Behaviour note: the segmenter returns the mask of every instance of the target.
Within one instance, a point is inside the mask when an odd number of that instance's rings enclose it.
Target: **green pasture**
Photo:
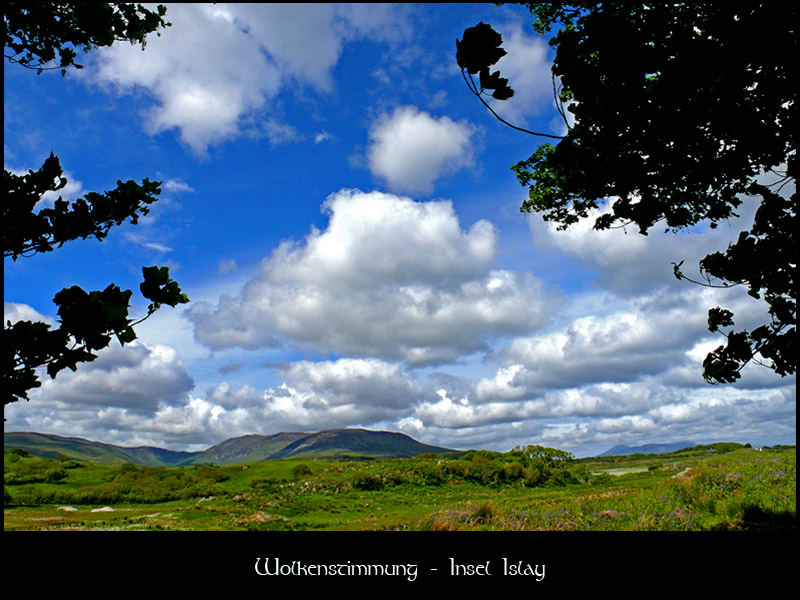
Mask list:
[[[131,464],[101,465],[67,459],[39,459],[14,450],[4,452],[4,530],[78,529],[129,530],[632,530],[786,529],[796,527],[796,452],[794,448],[756,450],[739,446],[724,451],[576,460],[567,453],[538,447],[509,453],[470,452],[458,458],[431,456],[403,459],[340,462],[327,460],[279,460],[231,466],[139,467]]]

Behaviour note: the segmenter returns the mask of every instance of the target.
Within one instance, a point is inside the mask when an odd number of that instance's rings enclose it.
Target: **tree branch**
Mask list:
[[[555,139],[564,139],[564,136],[558,136],[549,134],[534,132],[521,127],[519,127],[510,123],[498,115],[491,107],[491,106],[484,101],[480,93],[475,85],[471,75],[468,80],[464,73],[464,69],[462,69],[462,74],[469,89],[491,113],[494,116],[501,122],[514,129],[531,135],[545,137]]]

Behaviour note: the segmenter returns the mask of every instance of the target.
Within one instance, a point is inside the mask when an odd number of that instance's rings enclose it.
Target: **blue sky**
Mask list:
[[[52,150],[70,179],[64,198],[113,188],[117,179],[163,180],[161,199],[139,224],[116,227],[105,241],[77,241],[51,253],[4,263],[5,319],[56,319],[52,296],[65,286],[101,289],[111,282],[137,291],[143,265],[166,265],[193,302],[177,309],[164,308],[137,328],[138,342],[106,349],[95,362],[48,380],[25,401],[6,408],[6,431],[33,430],[123,444],[198,450],[235,435],[359,427],[400,431],[426,442],[457,448],[503,449],[536,443],[591,455],[619,443],[732,440],[757,444],[795,443],[795,377],[780,378],[763,368],[749,367],[737,385],[711,387],[700,378],[702,358],[722,340],[705,329],[706,311],[717,304],[733,308],[742,327],[759,321],[766,310],[740,290],[707,290],[674,279],[670,261],[685,260],[686,266],[727,243],[751,221],[755,207],[746,198],[741,218],[712,231],[702,227],[676,234],[591,230],[589,221],[561,232],[518,209],[526,194],[509,168],[544,141],[503,126],[467,91],[455,61],[455,39],[481,19],[502,33],[508,54],[498,65],[517,94],[496,108],[507,120],[540,131],[561,134],[564,126],[553,106],[550,73],[553,50],[530,27],[531,18],[522,7],[481,5],[168,5],[169,27],[142,48],[123,44],[85,54],[82,71],[36,73],[4,64],[4,164],[16,172],[38,169]],[[130,312],[141,315],[145,307],[139,296]]]

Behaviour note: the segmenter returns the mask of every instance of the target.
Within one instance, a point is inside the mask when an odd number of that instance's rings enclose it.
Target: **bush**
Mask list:
[[[515,480],[522,479],[524,475],[524,469],[521,463],[517,462],[511,462],[503,465],[503,472],[505,479],[510,480]]]
[[[298,464],[292,468],[292,474],[295,480],[312,475],[311,469],[305,464]]]
[[[494,509],[489,502],[485,502],[474,509],[471,516],[473,522],[478,523],[484,523],[490,520],[494,514]]]
[[[436,465],[424,465],[420,468],[416,470],[416,474],[421,477],[426,485],[440,485],[447,480],[447,474],[446,467],[441,464]]]
[[[352,482],[353,487],[358,489],[371,491],[383,489],[384,483],[381,477],[375,474],[358,474],[353,477]]]
[[[523,474],[523,484],[527,487],[536,487],[545,484],[545,478],[540,470],[534,467],[529,468],[524,469]]]
[[[62,469],[58,469],[48,472],[44,480],[46,484],[47,483],[53,483],[58,482],[66,478],[66,474]]]

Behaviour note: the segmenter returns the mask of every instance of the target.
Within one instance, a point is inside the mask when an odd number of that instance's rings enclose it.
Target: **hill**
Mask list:
[[[624,445],[618,445],[597,456],[599,457],[618,456],[636,454],[661,454],[696,446],[695,442],[682,441],[680,442],[644,444],[636,447]]]
[[[297,439],[278,452],[274,458],[294,458],[306,456],[324,458],[366,457],[373,458],[408,458],[425,453],[450,453],[455,451],[444,448],[423,444],[404,434],[382,431],[372,431],[360,429],[337,429],[324,431]]]
[[[182,452],[153,447],[125,447],[77,438],[27,432],[4,433],[4,449],[20,448],[35,456],[46,458],[56,458],[61,454],[75,459],[104,464],[118,464],[127,462],[144,466],[176,466],[205,463],[219,465],[236,464],[286,458],[322,458],[351,459],[406,458],[429,452],[441,454],[455,452],[449,449],[423,444],[404,434],[360,429],[337,429],[313,433],[283,432],[268,436],[253,434],[228,439],[205,450],[197,452]]]
[[[196,453],[175,451],[152,447],[123,447],[79,438],[27,432],[4,433],[4,449],[20,448],[35,456],[43,458],[56,458],[60,455],[65,455],[78,460],[103,464],[115,464],[129,462],[140,465],[157,466],[175,466],[189,460]]]

